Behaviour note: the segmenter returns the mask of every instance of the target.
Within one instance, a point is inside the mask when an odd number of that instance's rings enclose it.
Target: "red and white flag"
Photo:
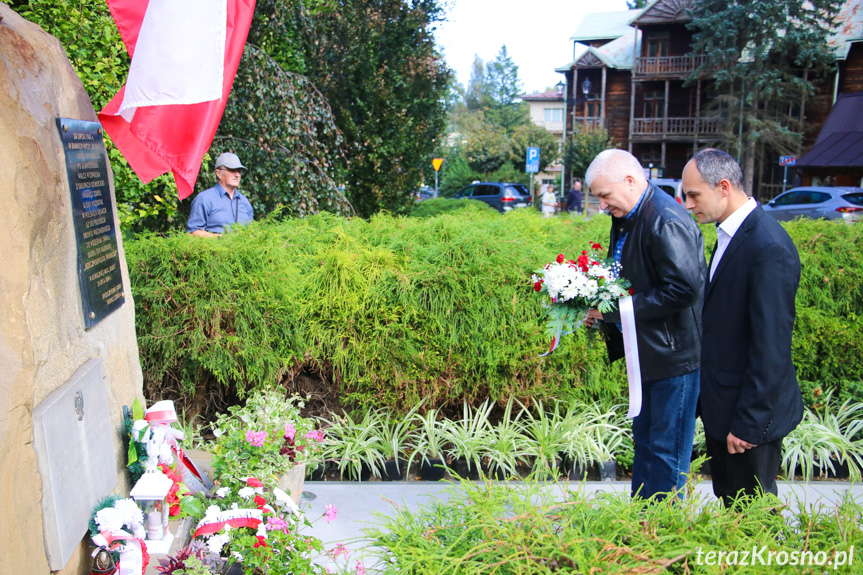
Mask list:
[[[192,194],[203,156],[211,145],[223,113],[243,51],[254,11],[254,0],[106,0],[131,59],[130,71],[126,84],[98,115],[101,123],[138,176],[146,183],[171,170],[177,183],[179,199],[183,199]]]

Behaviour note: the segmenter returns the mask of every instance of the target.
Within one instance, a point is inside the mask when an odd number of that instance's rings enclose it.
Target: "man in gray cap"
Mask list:
[[[216,237],[222,234],[234,224],[247,223],[253,220],[253,209],[249,201],[238,189],[244,167],[235,153],[225,152],[216,159],[215,170],[218,183],[213,187],[200,192],[192,202],[190,215],[185,229],[188,233],[201,237]]]

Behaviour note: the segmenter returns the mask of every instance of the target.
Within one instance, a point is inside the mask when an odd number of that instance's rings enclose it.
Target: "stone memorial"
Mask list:
[[[3,573],[79,575],[88,572],[91,560],[86,525],[80,523],[86,501],[98,491],[127,495],[129,487],[122,441],[122,408],[137,397],[143,401],[142,380],[134,324],[134,309],[116,210],[112,173],[107,162],[81,158],[80,163],[94,162],[96,167],[77,166],[71,182],[67,167],[68,152],[57,119],[81,121],[89,131],[98,121],[89,99],[59,42],[0,2],[0,159],[0,178],[4,191],[3,224],[0,228],[0,310],[0,469],[0,554]],[[76,208],[81,221],[106,220],[88,229],[112,227],[83,238],[76,226]],[[82,281],[100,302],[115,298],[102,310],[87,309],[82,292]],[[98,147],[79,148],[104,155],[100,142],[81,139]],[[105,427],[96,433],[89,429],[96,419]],[[93,374],[93,365],[101,365],[102,375]],[[81,268],[92,277],[80,278]]]

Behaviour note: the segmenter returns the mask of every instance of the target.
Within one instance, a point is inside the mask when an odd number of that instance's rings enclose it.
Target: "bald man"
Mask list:
[[[601,208],[612,215],[609,255],[622,265],[621,275],[630,281],[634,292],[632,296],[642,383],[642,410],[632,423],[635,448],[632,481],[632,496],[661,499],[673,492],[682,497],[692,453],[701,351],[701,323],[702,295],[706,271],[702,234],[690,215],[673,198],[649,184],[639,161],[627,151],[612,149],[599,154],[587,170],[585,179]],[[588,322],[601,320],[611,362],[624,356],[619,310],[607,315],[591,309]]]

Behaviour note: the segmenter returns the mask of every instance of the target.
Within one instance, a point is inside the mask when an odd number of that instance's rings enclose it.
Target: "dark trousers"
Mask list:
[[[710,459],[709,464],[713,485],[714,494],[721,499],[725,507],[731,507],[734,500],[739,494],[756,495],[763,493],[777,494],[776,476],[780,468],[782,439],[759,445],[740,454],[728,454],[726,439],[719,440],[706,435],[706,451]]]

